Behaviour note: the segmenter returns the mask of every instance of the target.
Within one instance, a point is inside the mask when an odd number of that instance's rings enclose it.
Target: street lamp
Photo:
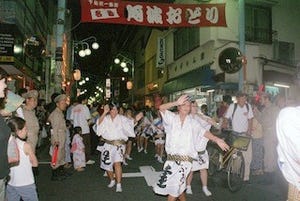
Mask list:
[[[88,37],[78,41],[74,40],[72,42],[71,62],[71,66],[72,65],[74,70],[73,75],[73,76],[75,83],[75,90],[73,87],[73,91],[75,91],[76,89],[76,93],[74,93],[75,98],[77,97],[77,86],[78,82],[81,78],[80,70],[75,68],[75,48],[81,48],[79,52],[78,53],[80,57],[84,57],[90,55],[91,55],[92,52],[90,48],[89,48],[91,43],[92,50],[93,49],[95,50],[99,48],[99,43],[98,45],[96,37],[92,36],[91,36],[89,37]]]
[[[97,50],[99,47],[99,43],[98,45],[97,40],[94,36],[90,36],[90,37],[83,39],[79,41],[73,41],[73,55],[74,53],[74,48],[82,47],[81,48],[81,49],[78,53],[80,57],[84,57],[92,54],[90,53],[92,52],[90,48],[88,47],[90,47],[88,42],[93,41],[92,46],[91,44],[92,49]]]
[[[97,42],[93,42],[92,44],[92,48],[96,50],[99,48],[99,44]]]
[[[119,53],[114,60],[115,65],[116,64],[118,64],[122,67],[123,71],[123,72],[127,73],[129,70],[127,63],[128,64],[129,64],[131,68],[131,81],[128,81],[126,84],[127,89],[130,90],[131,90],[131,103],[133,106],[134,100],[134,91],[135,85],[134,83],[135,79],[134,74],[135,68],[134,61],[133,59],[126,56],[120,53]]]
[[[120,63],[120,59],[119,58],[115,58],[114,61],[115,64],[119,64]]]

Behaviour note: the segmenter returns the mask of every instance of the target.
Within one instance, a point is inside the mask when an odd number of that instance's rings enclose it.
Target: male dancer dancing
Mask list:
[[[168,195],[167,201],[174,201],[178,199],[181,201],[186,201],[184,190],[186,189],[186,179],[192,167],[192,161],[196,159],[199,150],[197,150],[198,144],[203,136],[217,143],[222,150],[228,150],[229,148],[227,144],[222,139],[218,138],[208,131],[203,128],[198,121],[195,120],[189,115],[191,110],[191,101],[188,95],[182,95],[176,101],[167,103],[160,106],[159,108],[163,118],[164,126],[166,133],[166,141],[165,148],[167,155],[167,159],[164,165],[163,171],[158,182],[154,187],[155,193],[164,195]],[[174,113],[168,110],[176,105],[178,109],[178,113]]]

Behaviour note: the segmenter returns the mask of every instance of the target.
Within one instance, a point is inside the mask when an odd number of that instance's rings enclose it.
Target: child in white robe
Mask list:
[[[74,169],[79,172],[82,171],[84,171],[84,169],[86,166],[85,149],[84,142],[83,144],[82,132],[81,127],[75,127],[74,130],[74,136],[73,136],[71,152],[73,153],[73,161]]]

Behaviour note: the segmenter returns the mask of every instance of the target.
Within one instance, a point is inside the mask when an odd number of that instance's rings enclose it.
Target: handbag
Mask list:
[[[10,135],[10,137],[8,141],[8,147],[7,152],[8,158],[8,162],[10,166],[15,166],[19,164],[20,157],[19,152],[18,146],[16,140],[16,138],[12,135]]]

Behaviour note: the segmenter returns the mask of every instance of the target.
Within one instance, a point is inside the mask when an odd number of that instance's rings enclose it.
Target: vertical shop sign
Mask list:
[[[108,99],[111,98],[111,80],[110,79],[106,79],[106,84],[105,93],[106,95],[104,96]]]
[[[157,42],[157,46],[156,63],[156,67],[159,68],[163,68],[165,65],[165,38],[159,37],[158,36]]]

